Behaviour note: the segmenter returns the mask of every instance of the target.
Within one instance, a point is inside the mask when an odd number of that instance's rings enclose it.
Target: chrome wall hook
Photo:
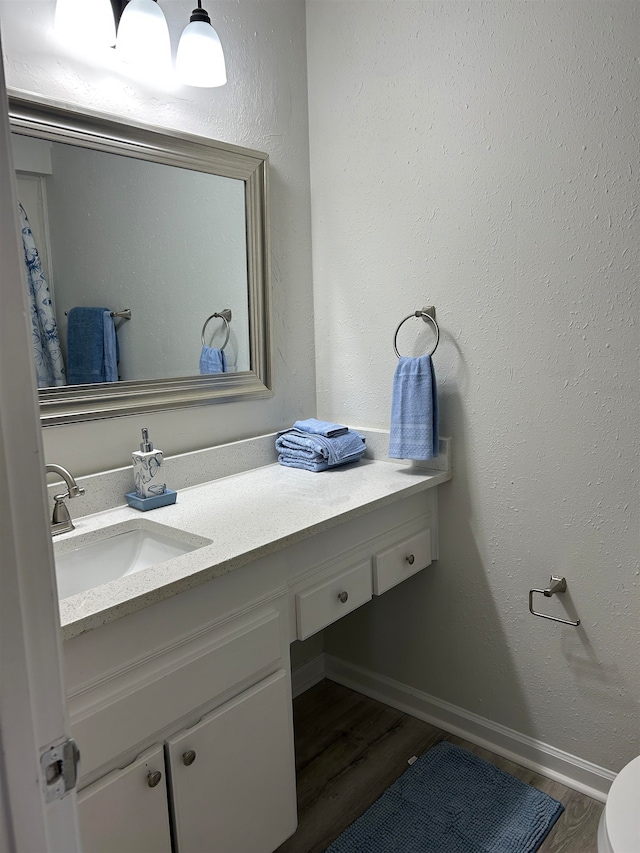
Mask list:
[[[537,616],[564,624],[570,625],[575,627],[580,625],[580,618],[576,621],[567,620],[538,612],[533,609],[533,597],[534,593],[542,594],[546,597],[550,597],[554,595],[566,592],[567,588],[567,583],[565,578],[552,576],[550,579],[550,586],[544,589],[531,589],[529,592],[529,609],[532,614]]]

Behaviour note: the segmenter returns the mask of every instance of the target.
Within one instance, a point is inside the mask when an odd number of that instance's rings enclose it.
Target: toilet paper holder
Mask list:
[[[533,597],[534,593],[538,593],[550,598],[552,595],[566,592],[567,588],[567,583],[565,578],[552,576],[550,579],[550,586],[544,589],[531,589],[529,592],[529,609],[532,614],[537,616],[564,624],[570,625],[575,627],[580,625],[580,619],[573,621],[560,618],[535,611],[533,607]]]

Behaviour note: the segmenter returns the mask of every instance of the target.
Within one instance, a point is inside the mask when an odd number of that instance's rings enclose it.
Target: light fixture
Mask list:
[[[54,30],[59,37],[81,50],[87,48],[98,46],[110,47],[114,46],[116,33],[114,14],[110,0],[57,0],[54,23]]]
[[[155,0],[129,0],[122,13],[118,27],[116,46],[116,55],[123,61],[138,66],[149,73],[169,71],[171,63],[171,52],[169,31],[163,11]]]
[[[119,60],[136,67],[136,74],[171,83],[171,42],[166,18],[157,0],[57,0],[54,27],[56,34],[71,44],[80,52],[94,49],[98,46],[115,47],[115,54]],[[202,8],[202,0],[197,0],[198,6],[192,13],[179,41],[176,58],[176,75],[180,82],[193,87],[217,87],[225,85],[227,80],[224,54],[220,39],[206,10]],[[116,38],[116,18],[119,19]]]
[[[227,81],[224,55],[219,36],[211,24],[210,17],[202,7],[201,0],[198,0],[198,8],[194,10],[181,36],[176,57],[176,72],[181,82],[190,86],[205,87],[216,87],[224,85]]]

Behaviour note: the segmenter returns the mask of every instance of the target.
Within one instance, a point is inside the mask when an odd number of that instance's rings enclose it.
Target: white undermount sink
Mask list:
[[[63,542],[54,548],[55,564],[59,600],[88,590],[125,576],[130,575],[210,544],[210,540],[192,536],[152,522],[136,523],[129,522],[101,531],[97,534],[90,534]]]

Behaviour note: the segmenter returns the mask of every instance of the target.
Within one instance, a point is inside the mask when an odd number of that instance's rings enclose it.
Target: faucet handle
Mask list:
[[[86,493],[84,487],[74,486],[69,488],[65,493],[52,496],[54,497],[54,501],[58,502],[84,495]]]

